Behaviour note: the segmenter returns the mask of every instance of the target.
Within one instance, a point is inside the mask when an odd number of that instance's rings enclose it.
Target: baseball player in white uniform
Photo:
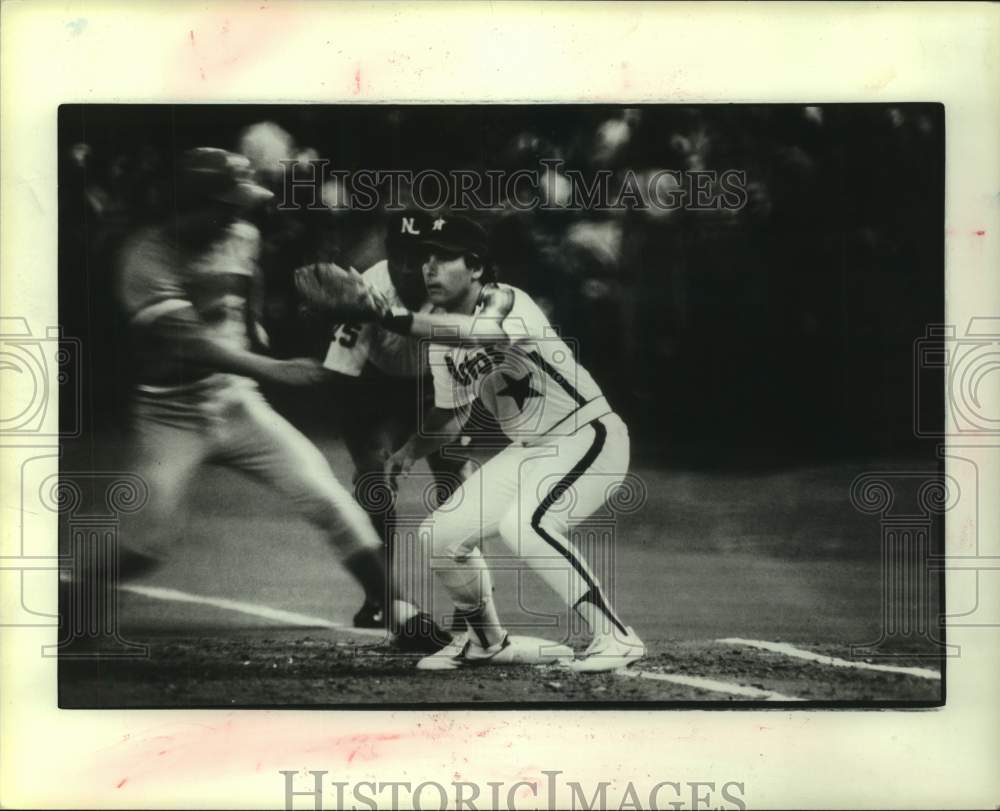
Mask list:
[[[431,254],[423,268],[429,298],[437,309],[430,313],[396,308],[382,321],[390,330],[432,341],[429,357],[434,379],[435,409],[425,420],[423,430],[390,457],[385,467],[391,475],[405,474],[414,462],[454,435],[464,414],[478,399],[514,443],[489,460],[425,521],[420,533],[431,546],[431,563],[469,628],[440,652],[419,660],[420,669],[451,670],[480,664],[516,664],[544,659],[543,653],[518,649],[499,618],[493,601],[490,573],[481,551],[482,538],[497,533],[586,622],[593,636],[587,650],[569,666],[581,672],[616,670],[645,656],[645,645],[613,609],[588,563],[568,539],[566,510],[558,508],[568,494],[578,518],[596,512],[624,479],[629,465],[629,439],[626,426],[529,296],[515,287],[490,282],[485,276],[486,233],[475,223],[460,217],[437,217],[425,242]]]
[[[426,350],[417,339],[396,334],[373,322],[335,324],[323,365],[331,371],[354,378],[348,386],[338,383],[335,394],[339,407],[344,440],[355,466],[355,494],[386,546],[387,565],[392,571],[395,531],[395,512],[392,505],[377,489],[385,482],[383,471],[386,458],[416,431],[422,410],[420,401],[433,387],[420,385],[420,378],[427,373]],[[391,305],[428,313],[434,306],[428,300],[422,273],[426,250],[420,241],[431,231],[431,217],[425,211],[411,209],[389,215],[385,241],[387,257],[362,273],[363,281]],[[434,477],[438,500],[448,497],[461,480],[466,460],[456,453],[433,452],[426,458]],[[353,618],[356,627],[385,627],[381,606],[366,602]]]
[[[348,570],[364,591],[366,601],[388,609],[400,642],[417,642],[409,649],[436,650],[431,619],[407,603],[393,599],[381,545],[365,513],[335,477],[320,450],[269,406],[256,385],[260,381],[298,386],[314,385],[330,376],[315,360],[275,360],[252,350],[260,333],[253,305],[260,237],[256,228],[241,217],[244,210],[271,197],[271,192],[255,183],[246,157],[210,147],[185,152],[177,175],[181,198],[169,223],[137,233],[124,248],[119,293],[129,319],[138,368],[133,404],[137,472],[148,485],[149,501],[125,530],[127,549],[123,577],[139,571],[126,561],[159,562],[180,532],[177,517],[185,489],[200,464],[210,460],[242,470],[287,497],[297,510],[324,533]]]

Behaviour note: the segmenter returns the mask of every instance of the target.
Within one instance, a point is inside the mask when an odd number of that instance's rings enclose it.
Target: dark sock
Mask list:
[[[387,606],[391,597],[389,590],[383,549],[372,549],[366,548],[356,551],[343,559],[344,566],[363,588],[366,602],[379,606]]]
[[[599,588],[595,587],[589,590],[572,606],[587,622],[592,632],[596,634],[609,632],[612,626],[623,634],[627,634],[627,629],[608,604]]]
[[[484,647],[491,647],[503,641],[507,634],[500,622],[492,597],[488,597],[481,605],[473,608],[460,608],[456,606],[455,616],[465,622],[477,641]]]

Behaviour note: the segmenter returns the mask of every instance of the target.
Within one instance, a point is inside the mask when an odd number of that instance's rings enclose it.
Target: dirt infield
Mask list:
[[[649,676],[672,675],[777,693],[776,701],[799,700],[814,702],[935,702],[941,697],[941,682],[930,678],[805,662],[774,653],[710,642],[656,640],[651,646],[658,651],[629,670],[648,677],[628,678],[621,673],[576,674],[559,667],[486,667],[459,673],[430,673],[415,670],[413,658],[390,653],[384,646],[352,640],[337,632],[304,634],[298,630],[252,631],[213,637],[164,637],[142,640],[151,647],[148,660],[61,661],[61,706],[71,708],[111,706],[130,707],[216,707],[388,705],[411,705],[471,703],[496,705],[585,703],[591,705],[637,702],[758,702],[765,699],[664,681]]]
[[[879,640],[884,613],[879,522],[851,508],[848,493],[855,475],[884,465],[875,462],[742,475],[701,472],[640,471],[649,494],[644,509],[618,516],[613,541],[587,551],[592,560],[604,554],[607,585],[619,610],[650,648],[637,679],[615,674],[585,676],[554,668],[487,669],[458,673],[418,673],[410,660],[373,647],[378,640],[345,628],[361,596],[317,533],[275,495],[227,471],[209,468],[202,474],[211,486],[193,488],[189,526],[168,567],[143,580],[139,592],[119,592],[119,624],[125,639],[149,645],[149,659],[60,660],[61,707],[324,707],[455,705],[491,706],[700,702],[721,706],[782,705],[786,702],[926,704],[942,700],[944,680],[927,675],[866,669],[851,648]],[[502,568],[495,575],[497,606],[512,632],[581,644],[579,635],[562,626],[556,601],[533,573]],[[797,650],[836,658],[840,664],[719,641],[734,638],[793,644]],[[929,657],[870,658],[870,664],[942,670],[942,660]],[[437,586],[423,596],[423,606],[442,619],[451,609]],[[342,448],[334,444],[325,449],[339,473],[349,468]],[[419,514],[418,496],[406,492],[410,509]],[[935,648],[918,639],[917,650],[931,654]]]

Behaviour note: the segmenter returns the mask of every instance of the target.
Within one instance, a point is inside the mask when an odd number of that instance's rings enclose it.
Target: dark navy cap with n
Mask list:
[[[419,244],[421,239],[430,231],[432,218],[430,214],[423,210],[410,208],[400,212],[392,213],[388,220],[386,238],[391,247],[403,247]]]
[[[458,216],[439,215],[431,219],[429,230],[421,241],[424,245],[432,248],[437,247],[449,252],[460,253],[473,253],[481,257],[486,256],[488,245],[487,233],[482,226],[470,219]]]

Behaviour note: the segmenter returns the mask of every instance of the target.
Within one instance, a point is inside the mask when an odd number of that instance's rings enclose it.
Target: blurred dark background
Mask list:
[[[933,458],[933,444],[913,437],[914,341],[943,319],[944,108],[935,104],[600,106],[441,106],[63,105],[59,112],[59,318],[67,335],[83,341],[83,448],[125,427],[130,370],[127,332],[113,298],[117,250],[132,228],[170,215],[172,166],[177,155],[191,146],[217,146],[245,152],[259,165],[263,181],[281,186],[277,157],[294,157],[303,167],[323,157],[331,169],[540,169],[538,158],[560,158],[571,170],[609,169],[620,179],[628,169],[643,177],[659,169],[746,171],[748,202],[740,211],[642,210],[592,212],[496,210],[481,216],[494,235],[494,257],[502,279],[530,291],[577,347],[581,358],[631,427],[634,455],[653,463],[701,466],[755,467],[866,455]],[[363,269],[381,258],[383,211],[320,210],[280,211],[274,205],[252,216],[264,235],[262,266],[267,285],[265,320],[275,354],[286,357],[321,353],[324,336],[298,316],[290,270],[306,261],[333,260]],[[267,393],[279,409],[310,429],[336,431],[317,400],[277,391]],[[927,425],[943,420],[943,398],[921,402]]]

